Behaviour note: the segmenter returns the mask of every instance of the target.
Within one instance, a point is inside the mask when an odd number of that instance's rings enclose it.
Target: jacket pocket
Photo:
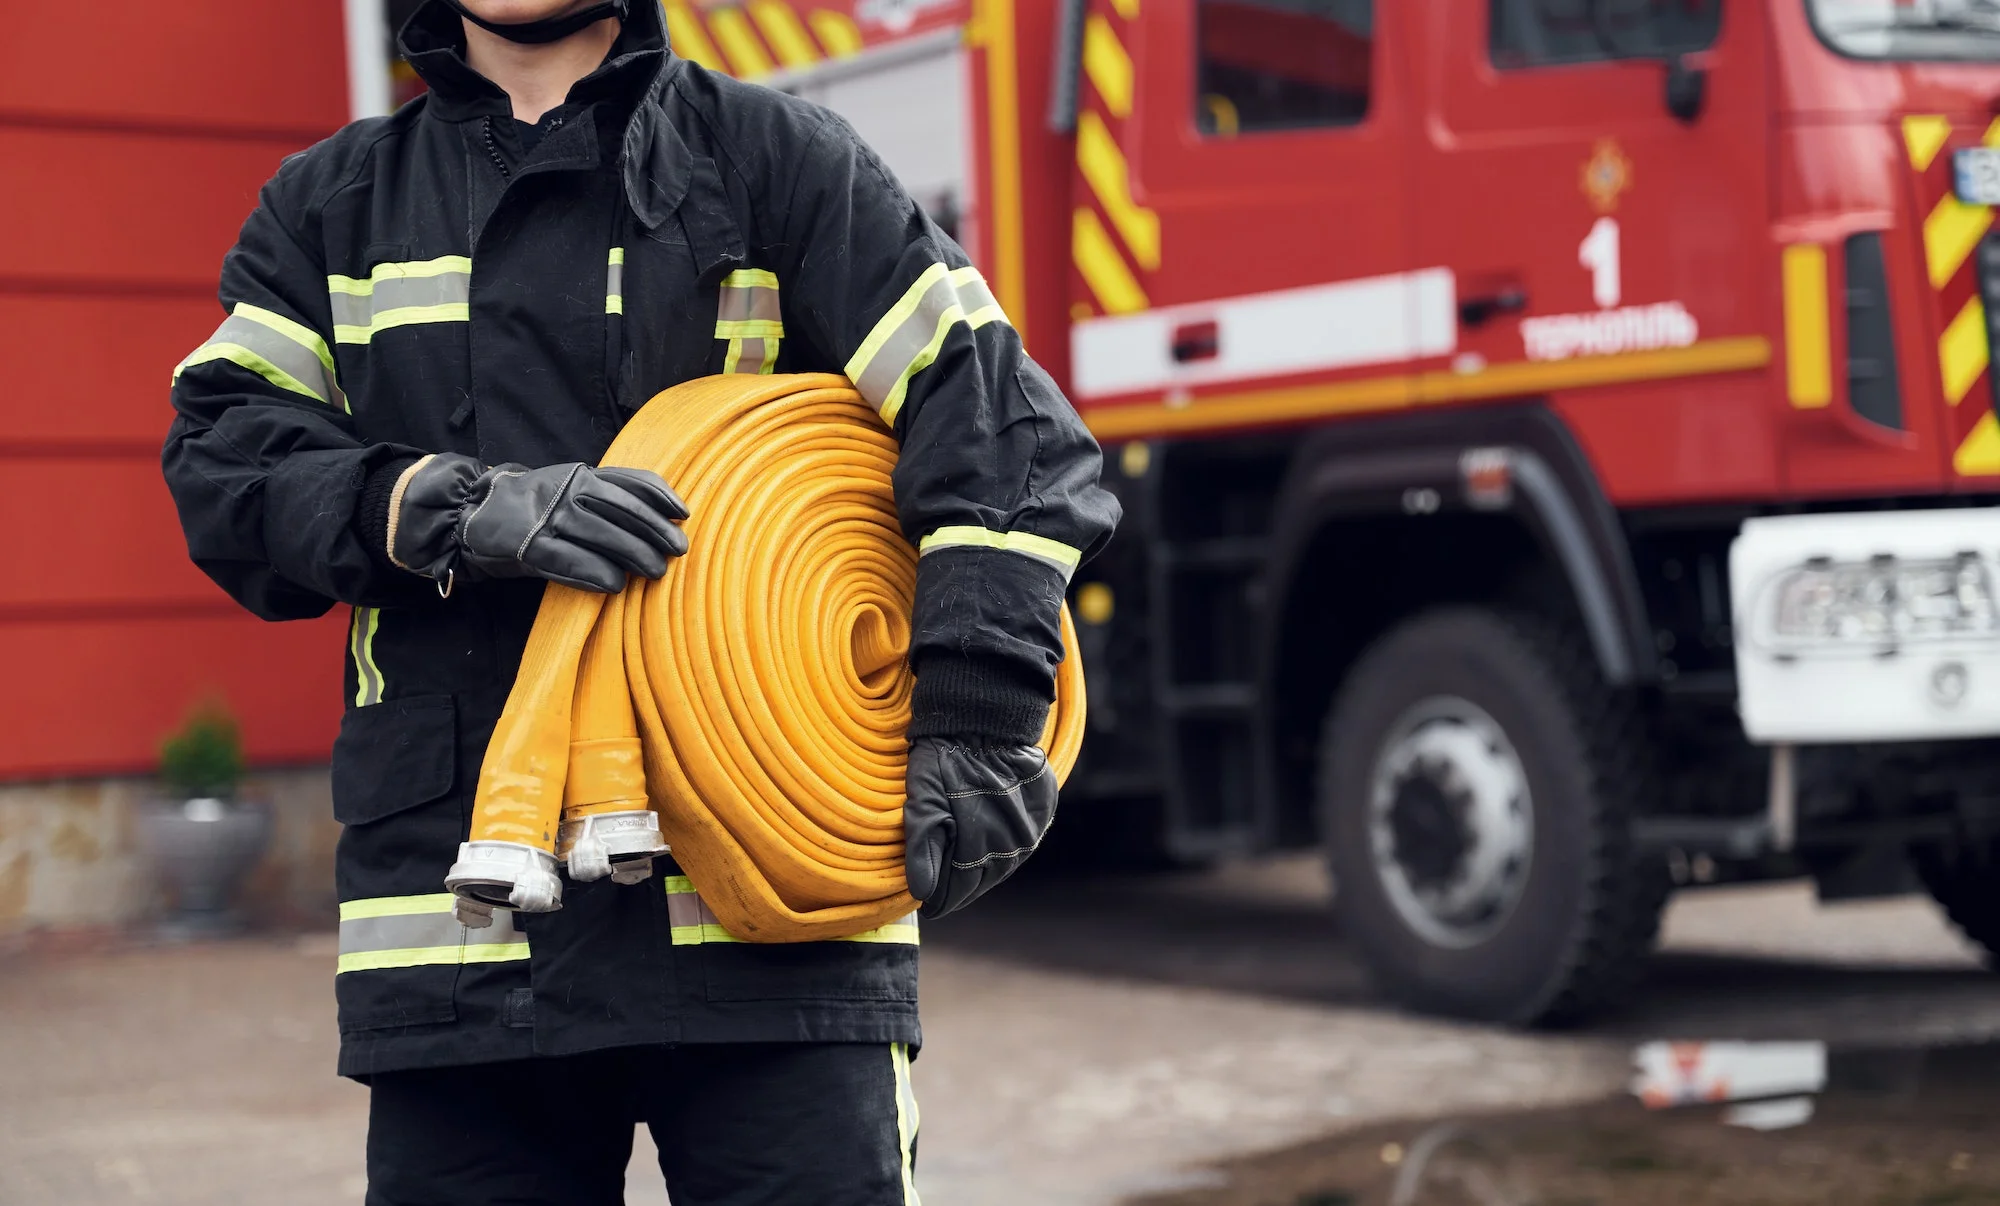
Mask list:
[[[341,1033],[452,1023],[456,1019],[455,990],[467,948],[467,932],[454,921],[442,881],[466,832],[466,805],[455,792],[457,751],[456,708],[451,696],[417,696],[349,710],[334,746],[332,777],[334,815],[344,827],[336,860],[341,913],[336,995]]]
[[[366,825],[435,800],[451,791],[455,775],[456,731],[454,702],[448,694],[391,700],[347,711],[334,745],[331,782],[335,819],[345,826]]]

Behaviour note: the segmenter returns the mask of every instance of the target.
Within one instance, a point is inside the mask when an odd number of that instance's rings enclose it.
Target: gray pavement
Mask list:
[[[927,933],[923,988],[928,1045],[914,1072],[923,1109],[921,1187],[930,1206],[1111,1203],[1128,1194],[1201,1183],[1212,1160],[1391,1119],[1590,1101],[1622,1090],[1630,1042],[1645,1037],[1814,1037],[1859,1044],[2000,1038],[2000,985],[1925,901],[1907,900],[1818,908],[1799,886],[1726,890],[1677,900],[1646,998],[1632,1013],[1583,1034],[1525,1036],[1401,1016],[1378,999],[1326,920],[1324,885],[1312,860],[1282,860],[1193,875],[1128,879],[1041,877]],[[4,1206],[274,1203],[327,1206],[360,1202],[366,1091],[332,1077],[331,940],[319,934],[183,948],[127,948],[87,954],[0,955],[0,1201]],[[641,1136],[628,1201],[664,1203]]]

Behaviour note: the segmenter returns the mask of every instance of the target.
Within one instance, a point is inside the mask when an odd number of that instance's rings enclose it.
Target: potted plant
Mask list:
[[[237,891],[269,840],[270,816],[265,808],[240,796],[244,762],[238,725],[225,704],[218,700],[198,706],[179,729],[162,742],[160,757],[161,796],[142,809],[139,821],[140,843],[171,906],[161,928],[170,937],[195,938],[236,932],[243,923],[231,906]]]

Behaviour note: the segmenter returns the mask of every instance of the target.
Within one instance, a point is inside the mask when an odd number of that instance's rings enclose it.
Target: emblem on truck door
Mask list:
[[[1615,212],[1619,198],[1630,185],[1632,177],[1632,164],[1614,138],[1603,138],[1595,143],[1592,154],[1579,171],[1581,188],[1597,213],[1607,215]]]

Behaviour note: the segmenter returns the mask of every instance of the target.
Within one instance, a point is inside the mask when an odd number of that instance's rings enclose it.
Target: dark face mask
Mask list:
[[[461,0],[444,0],[447,5],[473,24],[510,41],[525,44],[545,44],[561,40],[603,19],[614,17],[622,20],[627,14],[628,0],[609,0],[565,16],[524,23],[506,24],[491,22],[472,13]]]

